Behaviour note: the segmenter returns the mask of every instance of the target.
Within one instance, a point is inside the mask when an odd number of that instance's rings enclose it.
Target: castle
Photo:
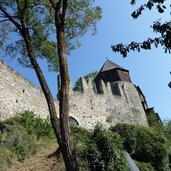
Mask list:
[[[97,91],[95,93],[92,84],[92,80],[87,81],[83,78],[80,79],[82,88],[82,92],[78,92],[74,91],[70,87],[70,103],[69,101],[70,109],[70,121],[74,124],[78,124],[83,127],[88,128],[92,128],[99,122],[108,127],[114,125],[118,123],[137,124],[148,126],[148,124],[145,112],[148,107],[144,96],[139,87],[135,86],[131,81],[131,79],[129,75],[129,71],[119,66],[108,60],[104,64],[94,81],[96,83]],[[16,114],[27,110],[32,111],[37,115],[45,119],[49,114],[47,104],[43,93],[41,89],[37,87],[28,80],[21,75],[15,71],[2,61],[0,59],[0,120],[4,120],[11,117],[16,115]],[[59,109],[58,104],[58,100],[54,100],[55,102],[57,114]]]

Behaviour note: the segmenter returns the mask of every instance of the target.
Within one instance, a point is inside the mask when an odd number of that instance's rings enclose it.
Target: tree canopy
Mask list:
[[[17,57],[18,62],[24,66],[28,67],[32,67],[27,54],[26,46],[24,42],[21,34],[18,29],[24,26],[29,33],[31,40],[32,46],[34,51],[34,55],[36,58],[45,59],[47,60],[50,70],[58,71],[57,49],[55,35],[55,27],[54,12],[51,7],[50,1],[42,0],[18,0],[14,1],[8,0],[0,0],[0,31],[1,29],[0,38],[0,48],[2,49],[1,54],[6,57],[9,56],[13,58]],[[65,35],[67,51],[68,54],[75,48],[80,46],[79,39],[82,36],[91,28],[94,35],[96,32],[96,24],[101,18],[101,8],[97,6],[93,6],[93,0],[68,0],[68,9],[66,14],[65,27]],[[18,28],[15,27],[13,21],[18,25]],[[13,22],[9,22],[12,18]],[[5,10],[6,16],[4,13]],[[13,37],[13,39],[10,38]]]
[[[123,57],[127,57],[128,53],[131,51],[136,51],[140,52],[141,50],[142,49],[147,50],[151,50],[153,47],[158,48],[159,46],[163,47],[164,53],[171,53],[171,20],[165,21],[164,22],[159,19],[155,21],[154,21],[150,28],[152,28],[154,33],[159,34],[160,36],[152,38],[150,36],[148,39],[141,42],[132,41],[131,43],[127,44],[120,43],[111,46],[113,52],[119,52]],[[170,4],[169,0],[148,0],[147,3],[143,4],[136,10],[130,15],[135,19],[139,18],[142,14],[145,9],[150,10],[151,10],[154,8],[156,8],[159,13],[162,14],[169,10],[170,16],[171,14],[171,2]],[[131,3],[132,5],[136,4],[136,0],[132,0]],[[168,86],[171,88],[171,82],[169,82]]]
[[[163,47],[164,52],[167,53],[167,52],[171,53],[171,21],[166,21],[162,23],[162,21],[160,20],[156,20],[151,26],[152,30],[153,28],[154,33],[157,33],[161,36],[153,38],[148,38],[148,39],[141,42],[132,41],[131,43],[127,44],[120,43],[115,45],[112,45],[112,50],[115,52],[119,52],[123,57],[127,57],[127,54],[131,51],[136,51],[140,52],[141,49],[149,50],[153,47],[156,47],[156,49],[159,45]],[[168,2],[168,0],[148,0],[147,3],[144,4],[140,6],[137,10],[132,13],[132,17],[135,19],[139,18],[142,14],[145,9],[150,10],[151,10],[154,8],[156,8],[158,12],[162,14],[163,13],[168,10],[170,11],[171,10],[171,6],[166,6],[166,2]],[[136,2],[136,0],[132,0],[131,3],[133,6]]]
[[[17,56],[18,61],[25,66],[34,68],[43,92],[45,96],[49,110],[51,123],[59,145],[59,149],[62,153],[66,168],[66,170],[71,171],[71,170],[75,171],[79,169],[75,154],[70,138],[70,134],[68,122],[69,118],[69,80],[67,63],[66,54],[79,45],[78,40],[79,37],[84,35],[89,28],[93,27],[94,32],[96,32],[96,23],[101,17],[101,9],[98,7],[93,7],[94,0],[84,1],[86,0],[74,0],[76,1],[66,0],[24,0],[8,1],[0,0],[0,20],[2,31],[0,37],[0,47],[11,55],[11,57]],[[59,66],[61,80],[61,84],[59,98],[59,119],[58,119],[54,102],[51,92],[40,67],[37,60],[39,58],[44,58],[47,60],[50,69],[57,71]],[[9,39],[12,33],[15,35],[14,40]],[[56,39],[53,38],[55,34]],[[74,43],[76,39],[77,44]]]

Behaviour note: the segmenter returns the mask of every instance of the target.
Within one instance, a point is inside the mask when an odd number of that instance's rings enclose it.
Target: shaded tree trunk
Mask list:
[[[78,171],[79,169],[78,164],[76,158],[75,152],[71,143],[70,137],[69,134],[70,132],[68,123],[69,117],[68,112],[69,114],[69,80],[67,63],[66,56],[66,52],[64,34],[64,24],[65,14],[67,7],[67,0],[58,0],[56,4],[54,4],[54,0],[50,0],[50,2],[55,11],[55,17],[56,33],[58,44],[58,51],[59,61],[61,80],[61,88],[59,96],[60,101],[59,105],[60,113],[60,124],[59,122],[56,111],[53,97],[47,84],[41,69],[36,59],[33,51],[31,39],[29,35],[28,29],[25,27],[22,16],[21,24],[17,23],[0,5],[0,9],[4,14],[16,27],[20,32],[25,42],[29,58],[32,65],[35,71],[42,89],[46,99],[48,105],[52,126],[62,153],[67,171]],[[27,8],[27,4],[25,0],[25,5],[23,9]],[[24,15],[24,10],[22,10],[22,15]]]
[[[59,119],[58,119],[55,107],[54,100],[47,83],[45,79],[42,71],[37,61],[33,52],[33,50],[30,36],[29,35],[28,29],[25,26],[23,20],[21,20],[21,24],[20,24],[16,21],[15,21],[13,17],[9,15],[7,11],[2,8],[2,6],[0,6],[0,9],[5,16],[5,17],[9,19],[10,22],[14,24],[17,29],[18,29],[22,36],[26,45],[28,56],[33,67],[35,71],[42,89],[45,96],[47,102],[50,115],[50,118],[52,126],[53,129],[59,145],[60,148],[61,144],[61,136],[60,132]],[[25,0],[25,4],[24,9],[27,7],[27,4]],[[23,11],[22,15],[24,15],[24,10],[21,10]]]
[[[59,0],[55,7],[55,19],[56,33],[58,50],[59,64],[61,81],[61,85],[59,95],[59,103],[60,121],[61,141],[61,149],[67,171],[78,171],[79,169],[75,153],[70,136],[69,121],[68,123],[69,117],[69,89],[70,81],[68,72],[68,68],[66,56],[66,50],[64,32],[65,14],[67,7],[67,0],[62,1]]]
[[[26,29],[23,29],[21,32],[23,37],[26,44],[26,46],[29,58],[38,78],[40,84],[44,94],[47,102],[50,115],[50,119],[52,126],[53,129],[59,145],[60,148],[61,144],[60,129],[59,123],[59,119],[58,119],[55,107],[54,100],[47,83],[45,79],[42,71],[40,67],[35,58],[32,47],[31,42],[31,38],[30,40],[29,34]]]

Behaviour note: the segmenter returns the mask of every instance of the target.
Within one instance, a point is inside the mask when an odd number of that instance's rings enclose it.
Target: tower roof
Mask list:
[[[114,69],[119,69],[123,70],[128,71],[128,70],[122,67],[121,67],[118,65],[107,59],[101,69],[99,73],[102,72],[103,72]]]

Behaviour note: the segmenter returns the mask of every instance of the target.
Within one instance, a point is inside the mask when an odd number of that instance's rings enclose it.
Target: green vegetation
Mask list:
[[[153,167],[150,165],[152,164],[140,162],[135,161],[135,162],[137,166],[140,170],[141,171],[155,171]]]
[[[129,153],[134,160],[136,164],[141,171],[167,171],[171,170],[171,121],[169,121],[161,128],[156,130],[156,126],[149,128],[137,125],[133,125],[119,124],[109,130],[104,129],[98,124],[92,132],[77,126],[71,126],[72,135],[76,149],[76,155],[77,155],[81,170],[86,171],[113,171],[113,167],[117,171],[128,171],[128,167],[123,152],[125,150]],[[36,116],[31,112],[25,112],[15,117],[0,123],[0,169],[2,170],[14,164],[19,161],[23,161],[24,159],[28,158],[42,148],[50,145],[56,141],[50,124],[49,119],[42,119]]]
[[[165,127],[164,129],[159,131],[154,129],[155,128],[150,128],[137,125],[127,125],[125,124],[121,125],[119,124],[115,127],[111,128],[111,130],[118,133],[122,138],[124,147],[128,152],[134,160],[135,160],[141,163],[137,165],[141,168],[147,168],[141,170],[145,171],[151,170],[149,168],[153,167],[153,170],[160,171],[168,171],[171,169],[169,166],[171,162],[170,160],[169,162],[169,157],[171,153],[171,144],[170,140],[171,134],[169,135],[166,130]]]
[[[147,109],[146,113],[148,124],[149,126],[154,128],[157,129],[163,129],[163,125],[161,120],[158,114],[156,113],[155,112],[153,108],[152,108],[148,110]]]
[[[18,161],[22,161],[27,158],[34,154],[39,150],[44,147],[46,147],[50,144],[55,143],[54,139],[53,131],[50,124],[49,119],[42,119],[38,117],[37,117],[31,112],[25,112],[23,113],[18,115],[13,118],[7,120],[3,122],[0,122],[0,164],[1,168],[0,169],[4,169],[8,167]]]
[[[42,138],[40,137],[45,137],[45,136],[49,138],[53,138],[54,136],[49,119],[43,119],[39,117],[35,117],[37,116],[32,112],[30,112],[26,111],[26,112],[20,114],[15,117],[14,117],[5,121],[6,124],[11,125],[15,125],[15,126],[19,125],[25,129],[28,134],[32,134],[36,135],[37,139]]]
[[[128,171],[128,169],[125,158],[124,159],[122,140],[118,134],[104,129],[101,126],[97,125],[94,130],[93,132],[88,132],[87,130],[80,128],[76,127],[72,127],[72,132],[74,137],[74,141],[76,146],[76,151],[78,158],[79,163],[82,169],[82,170],[103,171],[113,171],[114,167],[116,171]]]
[[[94,80],[97,75],[98,75],[98,71],[93,71],[95,72],[92,72],[82,77],[88,82],[89,79],[92,80],[92,83],[94,91],[97,92],[96,86]],[[80,79],[78,79],[75,84],[74,88],[72,89],[75,91],[79,91],[79,93],[82,89],[81,86]]]

